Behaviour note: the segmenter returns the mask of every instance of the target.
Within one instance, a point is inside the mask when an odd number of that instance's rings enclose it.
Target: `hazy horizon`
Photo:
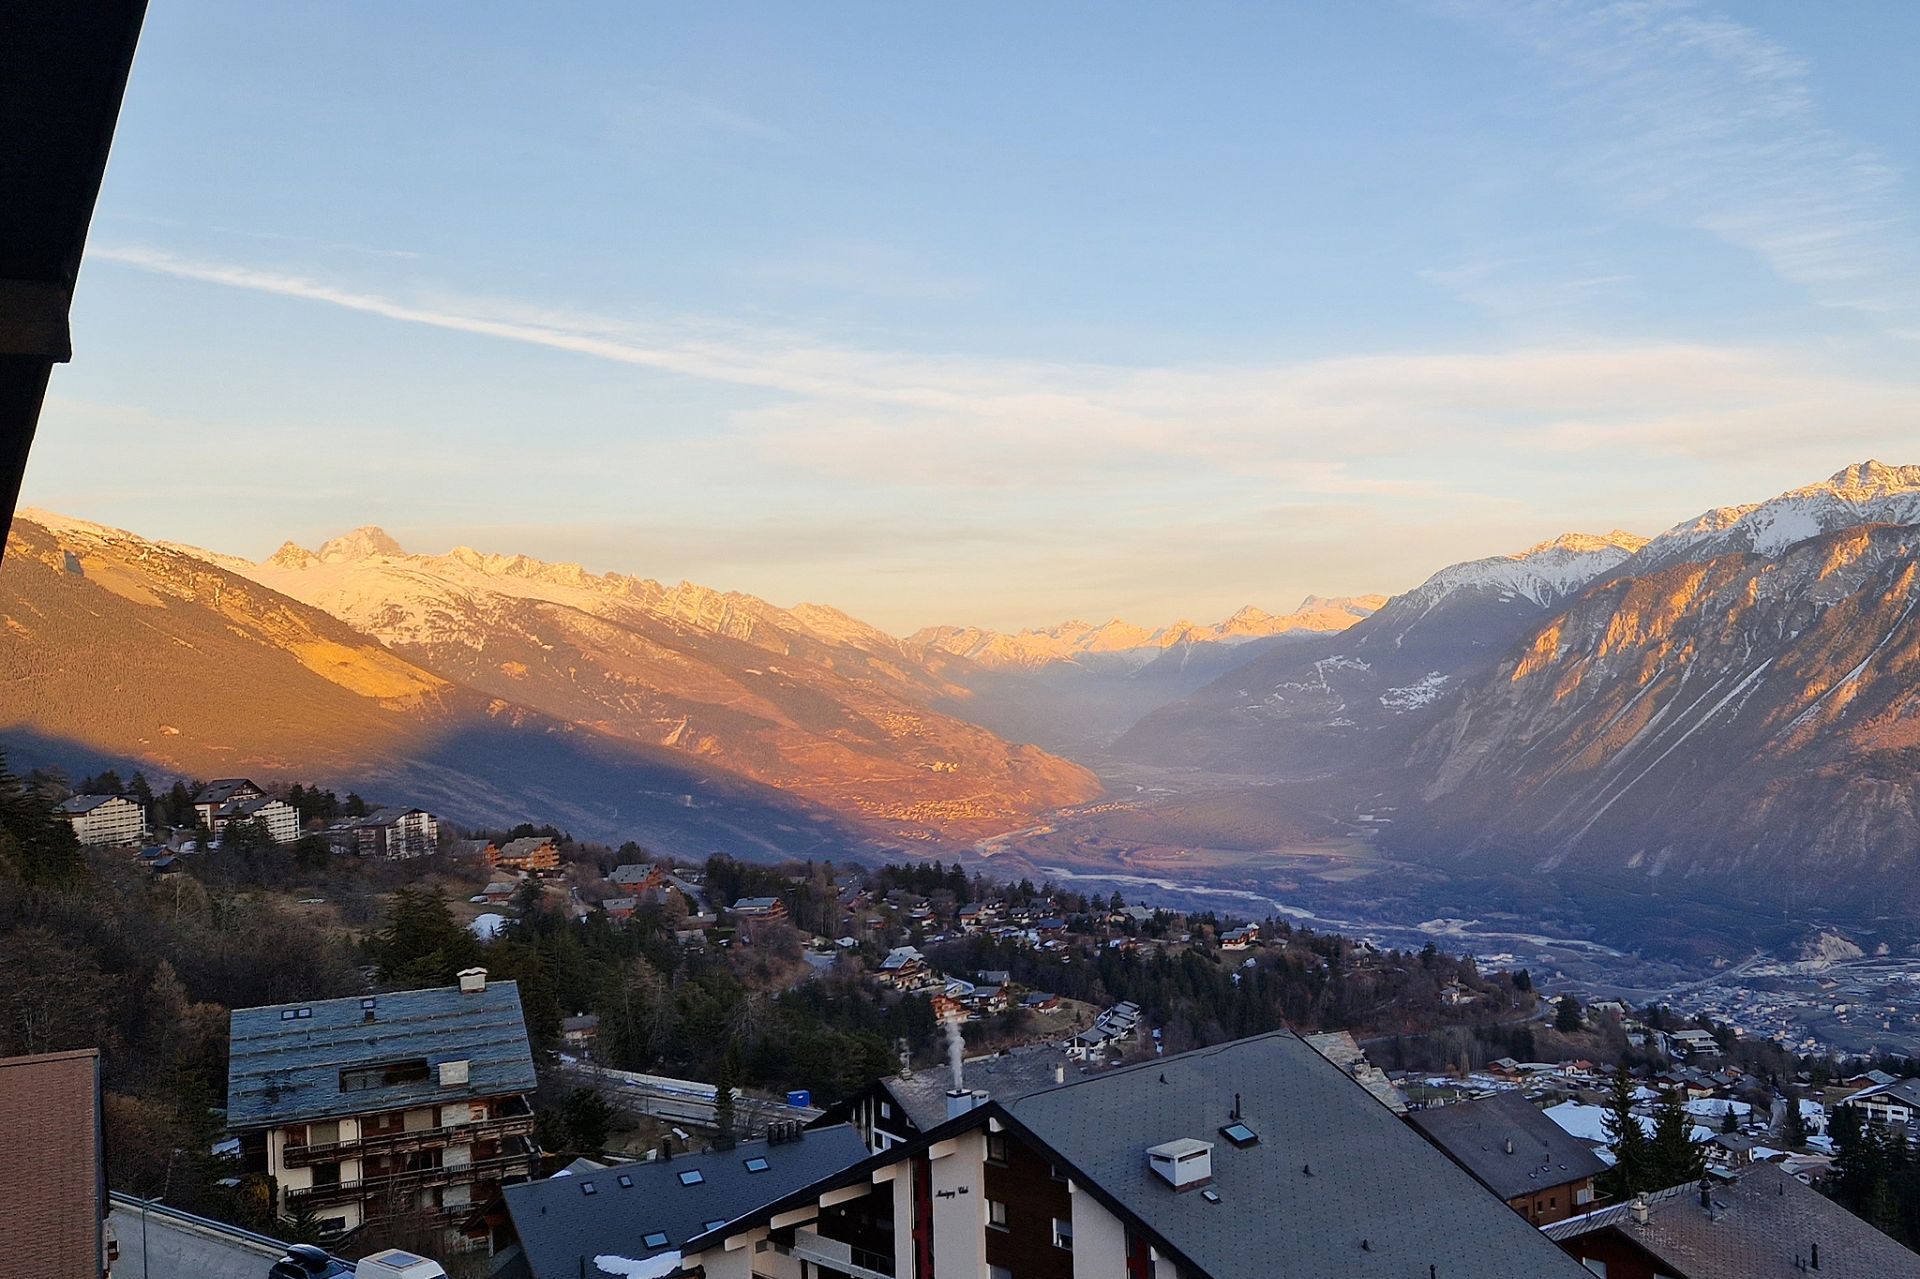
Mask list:
[[[1304,598],[1404,591],[1444,563],[1515,551],[1570,530],[1656,533],[1713,506],[1759,500],[1870,456],[1904,463],[1920,408],[1920,224],[1912,214],[1920,132],[1902,102],[1920,11],[1894,10],[1848,25],[1777,4],[1603,6],[1433,0],[1364,12],[1114,11],[1083,6],[983,16],[872,7],[621,10],[571,24],[509,6],[170,6],[149,16],[73,311],[76,363],[56,371],[22,502],[250,558],[376,523],[419,552],[463,545],[839,608],[896,633],[942,622],[1016,629],[1066,620],[1215,621],[1248,604],[1283,613]]]

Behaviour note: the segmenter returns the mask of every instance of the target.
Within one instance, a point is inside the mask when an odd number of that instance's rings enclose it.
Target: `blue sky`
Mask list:
[[[1517,549],[1570,528],[1658,530],[1711,505],[1761,498],[1863,458],[1920,462],[1920,129],[1909,86],[1920,6],[1422,1],[1399,4],[860,4],[178,3],[150,12],[75,306],[76,362],[57,371],[23,497],[65,512],[247,555],[377,522],[415,550],[470,545],[843,607],[897,631],[941,621],[1011,626],[1120,614],[1145,623],[1294,605],[1301,595],[1405,589],[1447,561]]]

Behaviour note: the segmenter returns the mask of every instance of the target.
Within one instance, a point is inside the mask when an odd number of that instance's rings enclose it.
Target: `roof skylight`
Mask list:
[[[669,1241],[669,1235],[663,1231],[654,1231],[643,1235],[643,1243],[646,1247],[655,1249],[665,1247]]]
[[[1223,1127],[1219,1131],[1235,1148],[1245,1148],[1258,1143],[1259,1135],[1245,1123],[1236,1122]]]
[[[693,1169],[680,1172],[678,1176],[680,1183],[684,1186],[692,1186],[704,1183],[704,1175],[699,1169]]]
[[[759,1173],[769,1170],[770,1164],[766,1158],[755,1156],[744,1161],[744,1166],[749,1173]]]

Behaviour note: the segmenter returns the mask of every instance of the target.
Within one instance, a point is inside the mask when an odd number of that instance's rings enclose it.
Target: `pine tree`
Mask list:
[[[715,1096],[715,1119],[718,1135],[715,1144],[719,1149],[731,1149],[735,1143],[735,1097],[737,1068],[733,1052],[730,1047],[721,1061]]]
[[[1598,1178],[1603,1190],[1616,1200],[1623,1200],[1640,1191],[1649,1188],[1650,1156],[1646,1134],[1633,1110],[1634,1085],[1626,1069],[1616,1071],[1602,1123],[1609,1144],[1615,1156],[1615,1164]]]
[[[1562,1033],[1576,1033],[1582,1028],[1582,1015],[1580,1006],[1572,994],[1562,995],[1558,1003],[1555,1020],[1555,1029]]]
[[[1790,1094],[1786,1098],[1786,1108],[1781,1130],[1781,1139],[1788,1148],[1796,1150],[1805,1148],[1809,1135],[1799,1099]]]
[[[1723,1114],[1721,1129],[1722,1134],[1732,1134],[1737,1132],[1739,1127],[1738,1116],[1730,1102]]]
[[[8,874],[28,882],[55,882],[73,878],[83,873],[85,865],[71,824],[54,813],[48,800],[25,784],[7,769],[4,755],[0,753],[0,877]]]
[[[1669,1089],[1662,1096],[1655,1109],[1654,1132],[1649,1148],[1649,1169],[1653,1179],[1646,1189],[1661,1189],[1696,1182],[1705,1172],[1704,1154],[1691,1139],[1692,1120],[1677,1089]]]

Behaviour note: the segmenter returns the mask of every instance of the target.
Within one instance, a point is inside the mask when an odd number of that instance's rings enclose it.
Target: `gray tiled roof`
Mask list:
[[[1818,1243],[1822,1279],[1920,1279],[1920,1257],[1772,1164],[1755,1165],[1731,1185],[1715,1185],[1711,1190],[1712,1213],[1701,1206],[1693,1186],[1679,1187],[1653,1196],[1647,1224],[1635,1222],[1630,1204],[1621,1204],[1547,1227],[1544,1233],[1560,1242],[1610,1227],[1662,1260],[1663,1266],[1691,1279],[1806,1279],[1811,1244]]]
[[[1583,1143],[1570,1135],[1519,1092],[1506,1092],[1487,1097],[1413,1112],[1409,1120],[1499,1197],[1509,1200],[1598,1175],[1607,1166]]]
[[[599,1274],[593,1258],[606,1255],[638,1260],[677,1248],[715,1221],[732,1220],[795,1190],[850,1167],[868,1155],[854,1128],[842,1126],[803,1131],[798,1139],[771,1145],[765,1140],[741,1142],[732,1151],[710,1151],[654,1161],[613,1165],[600,1172],[562,1176],[505,1187],[504,1194],[532,1279],[576,1279],[580,1273]],[[704,1176],[700,1185],[682,1185],[680,1175],[694,1169]],[[656,1231],[666,1234],[666,1243],[648,1247],[645,1236]],[[747,1160],[765,1159],[765,1172],[748,1172]]]
[[[532,1092],[536,1081],[517,986],[513,981],[497,981],[476,992],[461,992],[456,986],[375,995],[374,1020],[366,1023],[360,997],[234,1010],[231,1015],[228,1103],[228,1127],[235,1131],[459,1100]],[[429,1063],[428,1080],[350,1092],[340,1091],[341,1068],[421,1058]],[[470,1062],[468,1084],[442,1087],[437,1076],[440,1063],[460,1060]]]
[[[202,788],[193,798],[195,804],[222,804],[230,800],[239,791],[250,788],[256,790],[260,789],[248,779],[241,778],[215,779]]]
[[[1427,1276],[1430,1270],[1449,1279],[1577,1279],[1587,1272],[1304,1042],[1283,1031],[1105,1072],[1013,1100],[1005,1106],[1011,1116],[1120,1206],[1142,1221],[1212,1279],[1265,1279],[1278,1273],[1308,1276]],[[1178,1194],[1148,1167],[1146,1148],[1183,1137],[1212,1142],[1212,1203],[1197,1189]],[[1238,1149],[1221,1135],[1237,1097],[1258,1144]]]
[[[1010,1050],[990,1058],[963,1063],[963,1082],[969,1090],[986,1090],[993,1099],[1005,1102],[1055,1085],[1054,1068],[1065,1066],[1067,1079],[1084,1077],[1078,1065],[1069,1065],[1060,1049],[1048,1044]],[[921,1070],[908,1078],[890,1077],[880,1081],[905,1112],[918,1132],[926,1132],[946,1121],[946,1094],[951,1085],[951,1075],[944,1069]]]
[[[61,801],[54,810],[64,815],[79,815],[87,813],[111,801],[123,797],[111,795],[78,794]]]

